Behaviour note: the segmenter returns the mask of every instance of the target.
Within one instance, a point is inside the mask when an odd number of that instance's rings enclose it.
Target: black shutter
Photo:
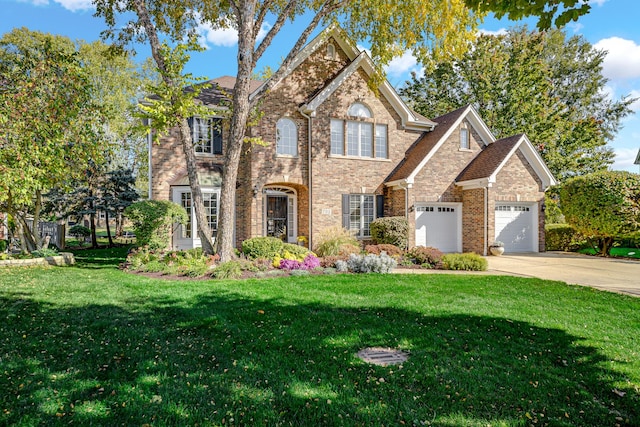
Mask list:
[[[212,144],[213,154],[222,154],[222,119],[212,119],[212,127],[211,131],[212,133]]]
[[[342,226],[347,229],[349,229],[350,223],[350,207],[349,198],[350,200],[349,194],[343,194],[342,197]]]
[[[193,139],[194,131],[194,118],[192,117],[190,117],[186,120],[188,121],[188,125],[190,129],[190,132]]]
[[[384,195],[376,195],[376,218],[380,218],[384,217]]]

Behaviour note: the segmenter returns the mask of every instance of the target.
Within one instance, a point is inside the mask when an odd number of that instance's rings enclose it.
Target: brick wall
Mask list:
[[[474,252],[480,254],[485,254],[486,244],[484,236],[485,212],[485,197],[483,188],[477,189],[463,190],[462,232],[463,234],[463,252]]]

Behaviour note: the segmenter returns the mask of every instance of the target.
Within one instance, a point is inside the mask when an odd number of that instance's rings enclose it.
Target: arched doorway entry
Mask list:
[[[282,186],[269,186],[264,189],[264,216],[264,235],[276,237],[280,238],[286,242],[292,243],[296,243],[297,237],[297,194],[295,190],[291,188]]]

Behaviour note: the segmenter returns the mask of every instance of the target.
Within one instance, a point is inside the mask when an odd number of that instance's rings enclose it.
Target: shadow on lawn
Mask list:
[[[631,389],[612,391],[612,383],[620,379],[618,373],[606,369],[606,360],[593,348],[581,345],[578,338],[555,329],[543,329],[526,323],[486,317],[451,315],[428,317],[418,313],[386,308],[341,309],[322,305],[285,305],[277,301],[257,301],[222,292],[202,297],[191,305],[166,299],[129,302],[128,308],[95,305],[78,308],[50,306],[20,297],[0,299],[1,334],[0,425],[65,425],[69,423],[103,425],[336,425],[513,425],[595,426],[640,423],[638,393]],[[410,351],[410,359],[400,368],[371,366],[355,358],[356,351],[367,346],[401,347]]]

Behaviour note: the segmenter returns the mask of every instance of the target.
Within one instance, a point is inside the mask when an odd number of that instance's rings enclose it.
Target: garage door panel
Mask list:
[[[502,241],[505,246],[505,251],[510,252],[533,252],[537,246],[537,229],[535,225],[536,216],[534,207],[520,204],[497,204],[495,212],[495,226],[496,240]]]
[[[459,252],[459,247],[460,223],[459,210],[459,206],[448,206],[426,205],[416,207],[416,246],[421,246],[434,247],[444,252]]]

